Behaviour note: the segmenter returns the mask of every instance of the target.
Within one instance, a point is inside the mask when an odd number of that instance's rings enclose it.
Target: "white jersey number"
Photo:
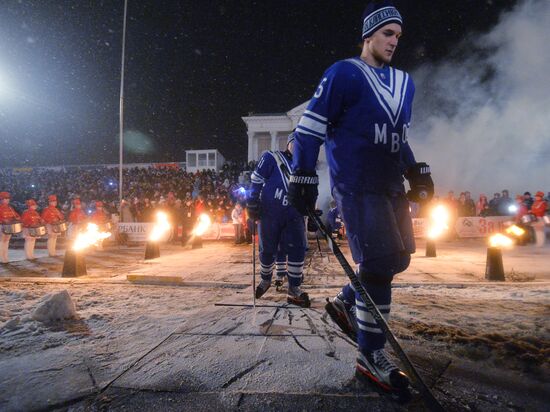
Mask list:
[[[323,88],[324,83],[328,80],[325,76],[325,78],[323,78],[317,89],[314,94],[315,99],[316,98],[319,98],[322,94],[324,90],[324,86]]]

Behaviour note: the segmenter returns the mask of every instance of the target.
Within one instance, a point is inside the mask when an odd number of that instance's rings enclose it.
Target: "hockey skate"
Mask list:
[[[370,352],[360,352],[357,359],[355,375],[358,380],[364,383],[372,383],[385,391],[395,395],[400,402],[405,402],[409,400],[411,395],[408,389],[409,384],[409,380],[406,374],[397,367],[391,360],[386,353],[384,349],[380,349]]]
[[[299,286],[289,286],[288,291],[287,298],[287,302],[305,308],[309,308],[311,303],[308,295],[305,291],[304,293]]]
[[[270,287],[271,286],[271,282],[267,280],[262,279],[258,286],[256,288],[255,293],[255,297],[258,299],[262,297],[267,291]]]
[[[356,342],[357,342],[357,335],[356,306],[345,303],[341,292],[331,301],[327,297],[327,302],[325,306],[325,310],[331,318],[349,338]]]

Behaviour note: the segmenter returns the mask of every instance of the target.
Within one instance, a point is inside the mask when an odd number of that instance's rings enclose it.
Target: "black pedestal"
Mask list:
[[[487,250],[487,259],[485,276],[486,280],[495,281],[503,281],[505,280],[503,264],[502,256],[502,252],[500,248],[494,247],[489,247]]]
[[[63,266],[62,273],[62,277],[72,277],[83,276],[87,275],[86,263],[84,255],[75,251],[71,249],[67,249],[65,253]]]
[[[158,258],[160,257],[160,253],[159,246],[158,242],[148,241],[147,240],[145,252],[145,258],[143,259],[148,260]]]
[[[426,257],[435,257],[437,256],[436,251],[436,245],[434,240],[428,239],[426,243]]]
[[[202,248],[203,246],[203,242],[202,237],[198,236],[196,236],[193,238],[192,245],[192,249]]]

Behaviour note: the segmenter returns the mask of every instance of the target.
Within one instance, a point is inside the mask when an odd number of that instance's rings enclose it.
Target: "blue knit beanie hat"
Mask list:
[[[376,1],[368,4],[363,14],[362,25],[362,39],[369,37],[376,31],[383,26],[392,23],[403,24],[401,15],[390,0],[382,0],[380,1]]]

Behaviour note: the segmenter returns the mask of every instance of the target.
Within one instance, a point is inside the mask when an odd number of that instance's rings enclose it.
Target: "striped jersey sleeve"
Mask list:
[[[251,196],[259,196],[259,191],[260,193],[262,187],[270,177],[273,172],[275,161],[273,155],[270,151],[265,151],[261,157],[255,169],[251,175],[252,191]]]
[[[314,170],[321,144],[325,141],[329,128],[336,122],[350,100],[354,99],[359,89],[356,81],[357,68],[345,61],[339,61],[326,70],[296,128],[296,139],[293,160],[293,170]]]

